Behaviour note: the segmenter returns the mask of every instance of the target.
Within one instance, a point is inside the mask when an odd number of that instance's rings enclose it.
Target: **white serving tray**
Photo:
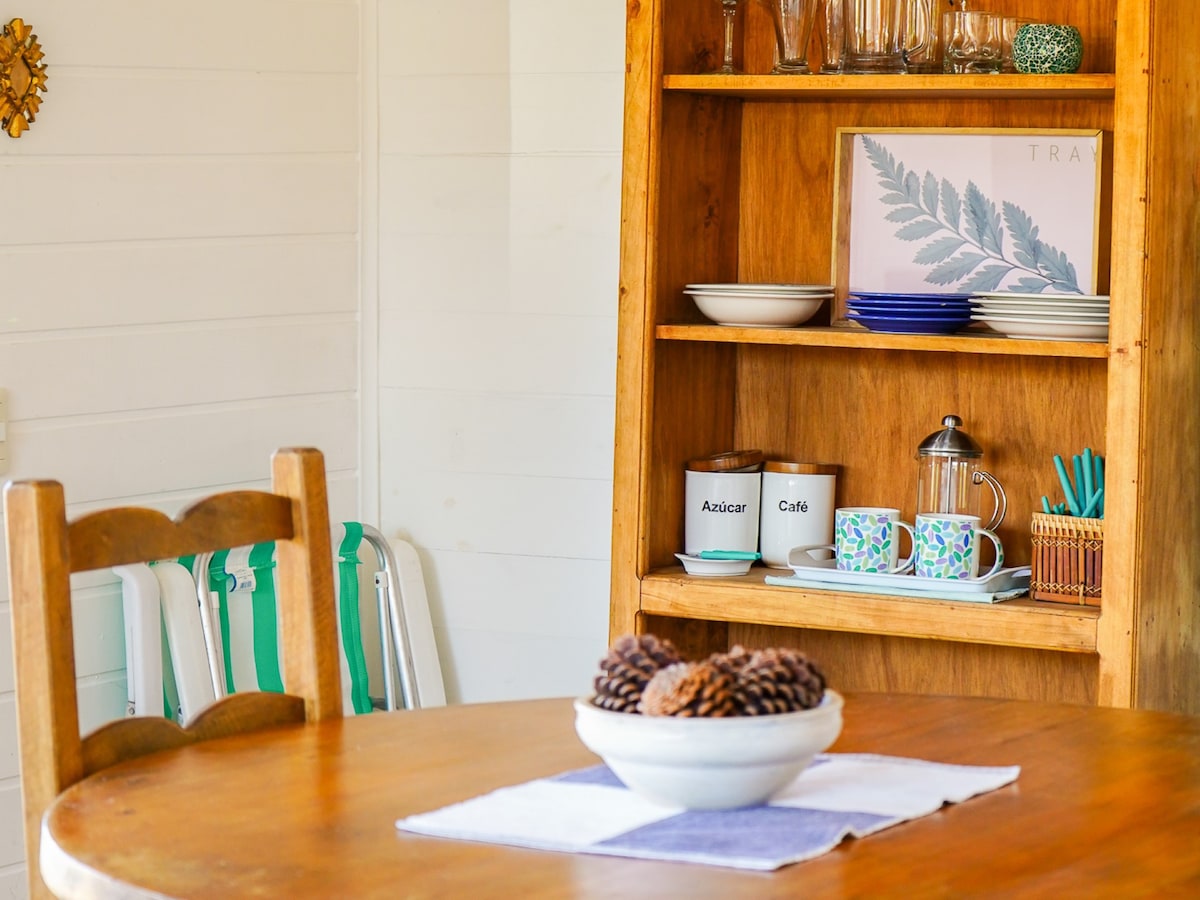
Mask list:
[[[1019,593],[1028,589],[1031,569],[1027,566],[1004,568],[989,577],[971,580],[940,579],[920,577],[912,574],[898,574],[839,571],[834,560],[813,560],[794,561],[790,567],[795,575],[791,577],[767,576],[767,583],[833,590],[894,594],[942,599],[963,599],[981,602],[995,602],[1015,592]]]

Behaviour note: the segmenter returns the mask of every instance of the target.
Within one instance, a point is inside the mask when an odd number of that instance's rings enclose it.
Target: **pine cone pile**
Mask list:
[[[684,662],[670,642],[648,635],[627,635],[615,642],[601,662],[602,673],[595,678],[593,704],[608,710],[658,716],[701,717],[752,716],[776,714],[812,708],[822,702],[827,681],[819,668],[800,651],[787,648],[749,650],[737,644],[729,652],[713,654],[701,662]]]

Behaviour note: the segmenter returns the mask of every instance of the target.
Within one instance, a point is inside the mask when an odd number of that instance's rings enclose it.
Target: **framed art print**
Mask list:
[[[1097,130],[943,129],[876,129],[842,128],[836,131],[833,278],[840,303],[850,291],[968,294],[987,291],[1059,294],[1096,294],[1107,275],[1106,223],[1102,223],[1104,171],[1103,133]]]

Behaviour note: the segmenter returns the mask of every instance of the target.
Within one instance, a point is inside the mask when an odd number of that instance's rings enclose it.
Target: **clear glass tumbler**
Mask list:
[[[843,71],[852,74],[902,74],[906,72],[904,56],[906,35],[905,20],[906,0],[845,0],[844,8],[846,43]]]
[[[1018,30],[1023,26],[1029,24],[1034,24],[1036,20],[1030,18],[1014,16],[1004,16],[1001,25],[1002,49],[1002,60],[1001,71],[1007,73],[1013,73],[1017,71],[1013,61],[1012,44]]]
[[[770,74],[809,74],[810,70],[807,59],[809,45],[819,0],[760,0],[761,4],[767,8],[773,23],[776,41],[776,62]]]
[[[1001,16],[991,12],[975,10],[961,10],[944,13],[943,21],[944,58],[943,71],[952,74],[967,74],[998,73],[1001,69],[1002,59]]]

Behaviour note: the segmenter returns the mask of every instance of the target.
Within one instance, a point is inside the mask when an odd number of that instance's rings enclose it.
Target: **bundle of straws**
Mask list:
[[[1042,508],[1044,513],[1070,516],[1104,518],[1104,469],[1103,458],[1094,454],[1090,448],[1085,448],[1082,455],[1073,456],[1074,483],[1060,455],[1054,455],[1053,459],[1064,493],[1065,501],[1051,505],[1047,496],[1042,496]]]

